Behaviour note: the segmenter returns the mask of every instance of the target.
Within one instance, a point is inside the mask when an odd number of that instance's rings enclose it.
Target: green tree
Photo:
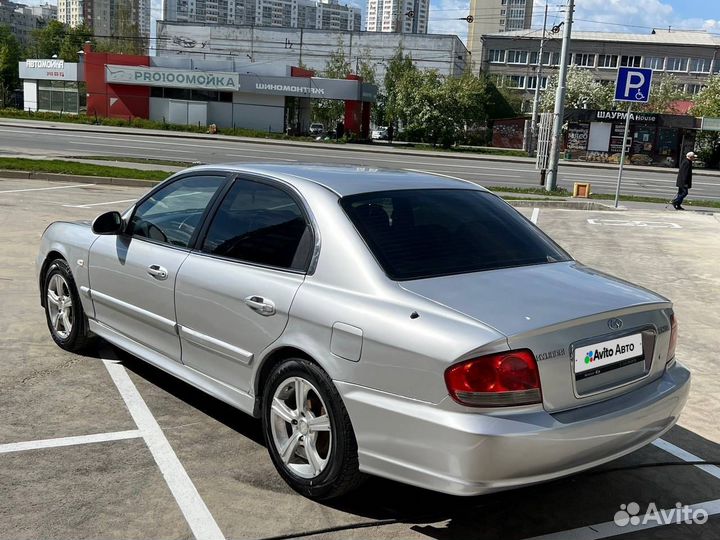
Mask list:
[[[405,138],[423,141],[448,147],[456,143],[459,137],[469,129],[477,126],[486,121],[489,90],[487,80],[468,73],[460,77],[443,77],[434,70],[423,72],[416,70],[406,73],[395,88],[396,104],[399,116],[406,128]]]
[[[572,66],[568,69],[566,89],[565,109],[589,108],[594,109],[611,109],[613,105],[613,86],[602,84],[595,80],[591,71],[577,66]],[[549,79],[547,88],[543,94],[541,102],[541,111],[554,111],[555,98],[558,81],[558,76],[554,75]]]
[[[34,45],[29,49],[39,58],[51,58],[55,56],[66,61],[77,62],[79,57],[79,53],[86,41],[92,41],[92,31],[87,26],[83,25],[74,28],[70,28],[58,21],[51,21],[48,25],[43,28],[33,31]]]
[[[412,77],[416,75],[418,71],[410,55],[405,55],[401,44],[397,49],[392,58],[388,61],[383,86],[384,88],[378,97],[378,106],[384,114],[383,123],[392,124],[396,126],[402,115],[402,111],[398,105],[398,89],[405,77]]]
[[[706,87],[695,97],[692,112],[693,115],[699,117],[720,118],[720,75],[714,75],[708,79]],[[720,164],[720,132],[712,131],[702,131],[698,133],[697,141],[698,153],[707,166],[713,168],[717,168]]]
[[[0,102],[3,109],[7,104],[10,96],[13,90],[17,88],[19,84],[19,76],[18,67],[21,56],[21,50],[18,42],[8,26],[2,25],[0,28]]]
[[[327,129],[333,129],[337,123],[343,119],[345,107],[344,102],[339,100],[320,99],[313,102],[313,115],[314,119],[323,123]],[[350,63],[345,53],[345,48],[343,39],[341,36],[338,40],[337,49],[331,53],[326,63],[326,67],[323,71],[322,76],[328,78],[345,79],[351,71]]]
[[[658,76],[653,78],[652,86],[648,103],[637,107],[639,111],[667,114],[676,114],[673,104],[679,100],[688,99],[689,97],[683,90],[681,84],[675,75],[662,73]]]
[[[56,20],[52,20],[44,28],[38,29],[33,32],[34,44],[32,49],[37,58],[51,58],[56,54],[59,58],[61,46],[67,30],[64,24]]]

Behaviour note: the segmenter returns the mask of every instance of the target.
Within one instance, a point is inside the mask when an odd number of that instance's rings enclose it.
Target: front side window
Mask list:
[[[246,180],[237,180],[223,200],[210,225],[202,247],[203,251],[209,254],[225,257],[248,263],[300,271],[306,270],[314,247],[312,232],[299,205],[294,198],[282,189],[263,183]]]
[[[359,194],[341,198],[341,205],[388,276],[395,280],[407,280],[512,267],[570,260],[569,256],[512,208],[491,193],[477,190],[453,189],[411,189]]]
[[[128,225],[127,234],[183,248],[189,248],[194,233],[200,222],[205,211],[213,196],[226,180],[224,175],[203,175],[182,178],[157,191],[139,205],[135,211]]]

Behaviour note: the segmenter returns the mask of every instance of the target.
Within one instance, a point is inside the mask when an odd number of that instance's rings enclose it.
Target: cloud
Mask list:
[[[670,27],[679,30],[709,30],[717,28],[720,23],[717,19],[688,18],[685,13],[680,13],[666,0],[584,0],[576,3],[574,28],[587,31],[624,32],[644,34],[648,33],[654,28],[666,28]],[[536,7],[536,12],[543,8]]]

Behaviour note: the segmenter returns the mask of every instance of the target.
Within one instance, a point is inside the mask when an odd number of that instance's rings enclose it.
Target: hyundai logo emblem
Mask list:
[[[617,330],[621,329],[623,325],[623,321],[621,319],[617,318],[613,318],[609,320],[608,321],[608,327],[613,330]]]

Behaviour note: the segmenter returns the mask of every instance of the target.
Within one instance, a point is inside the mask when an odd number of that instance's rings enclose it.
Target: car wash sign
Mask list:
[[[66,62],[60,59],[29,59],[19,62],[19,78],[25,80],[60,80],[75,81],[82,80],[81,71],[78,70],[78,64],[74,63]]]
[[[237,91],[240,87],[239,74],[230,72],[218,72],[132,66],[106,65],[106,82],[110,84],[123,84],[160,87],[213,90],[222,91]]]

